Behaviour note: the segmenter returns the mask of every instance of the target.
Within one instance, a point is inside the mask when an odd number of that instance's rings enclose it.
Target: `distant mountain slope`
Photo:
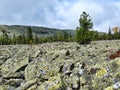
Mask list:
[[[39,37],[44,36],[44,37],[53,35],[57,34],[58,31],[67,32],[72,35],[75,35],[75,30],[65,29],[61,30],[61,29],[50,28],[46,27],[30,26],[15,25],[14,25],[0,25],[0,34],[2,34],[2,30],[6,31],[8,35],[12,36],[13,34],[18,35],[27,34],[27,28],[30,27],[32,28],[30,29],[32,29],[34,36],[36,32],[37,33]]]

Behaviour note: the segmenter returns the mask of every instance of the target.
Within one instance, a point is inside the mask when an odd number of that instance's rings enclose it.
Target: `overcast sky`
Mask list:
[[[53,28],[66,29],[75,29],[79,24],[78,20],[82,12],[85,11],[90,14],[91,17],[94,24],[94,28],[95,30],[107,32],[110,25],[111,27],[116,26],[120,26],[120,0],[0,0],[0,24],[15,25],[32,25],[49,27]]]

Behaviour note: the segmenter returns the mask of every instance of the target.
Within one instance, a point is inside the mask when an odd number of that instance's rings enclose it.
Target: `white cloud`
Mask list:
[[[80,0],[82,1],[77,1],[71,4],[72,3],[68,3],[67,6],[65,5],[60,5],[57,10],[58,12],[58,16],[62,17],[64,18],[64,22],[68,23],[66,24],[68,25],[62,27],[69,28],[76,28],[77,25],[79,25],[78,19],[79,19],[80,14],[84,11],[88,12],[92,18],[94,25],[94,29],[100,31],[107,32],[110,25],[111,27],[118,26],[119,26],[120,22],[119,23],[120,17],[120,16],[118,12],[120,11],[120,5],[117,0],[117,2],[111,1],[108,3],[106,3],[102,2],[102,3],[98,1],[97,3],[97,1],[95,2],[91,0]],[[70,6],[72,6],[68,8],[67,7]],[[67,9],[68,10],[64,10],[66,9],[67,8]]]
[[[94,28],[95,30],[107,32],[107,31],[110,25],[111,27],[115,26],[119,26],[120,24],[119,19],[120,21],[120,14],[119,16],[120,8],[120,1],[118,0],[100,0],[102,1],[94,0],[22,0],[18,1],[14,0],[0,0],[0,24],[12,24],[31,25],[36,25],[52,27],[57,28],[66,28],[71,29],[69,28],[75,29],[78,25],[79,27],[79,22],[78,22],[80,15],[83,11],[85,11],[91,15],[94,25]]]

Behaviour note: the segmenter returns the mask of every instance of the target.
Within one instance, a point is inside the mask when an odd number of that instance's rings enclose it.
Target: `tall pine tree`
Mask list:
[[[108,39],[111,40],[112,38],[111,28],[109,26],[108,35]]]
[[[31,27],[28,27],[27,36],[27,43],[30,44],[33,42],[33,36]]]
[[[83,12],[80,16],[79,23],[80,27],[77,27],[76,30],[76,41],[80,44],[86,44],[90,43],[91,39],[90,32],[89,31],[93,26],[93,24],[89,15],[90,14],[88,14],[85,12]]]

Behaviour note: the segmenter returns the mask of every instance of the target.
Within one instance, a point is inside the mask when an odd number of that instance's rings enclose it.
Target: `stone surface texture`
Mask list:
[[[45,43],[37,45],[1,45],[0,48],[0,90],[120,90],[120,40],[106,40],[102,41],[94,41],[90,44],[86,45],[80,45],[74,42],[63,42]]]

